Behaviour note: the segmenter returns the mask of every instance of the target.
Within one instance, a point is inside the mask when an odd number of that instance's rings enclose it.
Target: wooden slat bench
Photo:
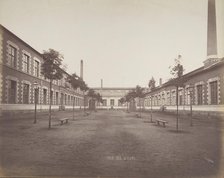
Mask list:
[[[165,126],[165,124],[169,122],[159,119],[156,120],[157,125],[161,125],[159,124],[162,123],[164,128]]]
[[[85,112],[84,115],[85,116],[87,116],[91,114],[89,112]]]
[[[68,120],[68,118],[63,118],[58,120],[62,123],[60,124],[63,125],[63,123],[68,123],[69,118]]]

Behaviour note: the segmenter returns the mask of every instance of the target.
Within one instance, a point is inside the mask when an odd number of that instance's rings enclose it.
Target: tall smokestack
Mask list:
[[[80,78],[83,79],[83,60],[81,60],[80,67]]]
[[[103,88],[103,79],[101,79],[101,88]]]
[[[162,78],[160,78],[159,81],[159,86],[162,86]]]

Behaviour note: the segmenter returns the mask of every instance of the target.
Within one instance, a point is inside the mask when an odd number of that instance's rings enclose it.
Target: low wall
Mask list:
[[[35,105],[33,104],[1,104],[0,107],[0,117],[3,116],[11,114],[24,113],[34,112],[35,108]],[[59,105],[51,105],[52,111],[67,110],[72,110],[73,108],[73,106],[66,106],[66,105],[62,107]],[[37,108],[37,112],[47,112],[49,109],[49,105],[39,105],[38,103]],[[75,106],[74,108],[77,110],[83,109],[83,106]]]
[[[192,111],[193,115],[213,116],[219,116],[224,117],[224,105],[193,105],[192,107]],[[190,106],[178,106],[178,112],[181,114],[186,114],[186,115],[190,113]],[[165,106],[165,112],[177,113],[176,112],[177,106]],[[152,109],[155,111],[161,111],[161,107],[159,106],[153,106]],[[142,110],[148,111],[152,110],[151,109],[151,107],[146,107]]]

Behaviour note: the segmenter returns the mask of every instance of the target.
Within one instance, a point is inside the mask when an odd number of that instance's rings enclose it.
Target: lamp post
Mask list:
[[[192,111],[192,97],[193,99],[192,95],[193,97],[193,92],[194,88],[191,84],[189,88],[190,102],[190,126],[193,126],[193,122]]]
[[[36,115],[37,117],[37,93],[38,87],[38,83],[36,81],[32,84],[34,85],[34,97],[35,111],[34,120],[34,124],[35,124],[37,120]]]
[[[153,99],[152,101],[153,97],[151,94],[151,124],[152,122],[152,103]]]

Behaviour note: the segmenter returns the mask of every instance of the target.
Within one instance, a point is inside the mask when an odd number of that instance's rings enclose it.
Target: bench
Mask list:
[[[89,112],[85,112],[84,115],[85,116],[87,116],[91,114]]]
[[[64,122],[67,123],[68,123],[69,118],[68,120],[68,118],[63,118],[58,120],[62,123],[61,124],[62,126]]]
[[[159,124],[162,123],[164,128],[165,126],[165,124],[169,122],[163,120],[157,119],[157,121],[156,119],[157,125],[161,125]]]

